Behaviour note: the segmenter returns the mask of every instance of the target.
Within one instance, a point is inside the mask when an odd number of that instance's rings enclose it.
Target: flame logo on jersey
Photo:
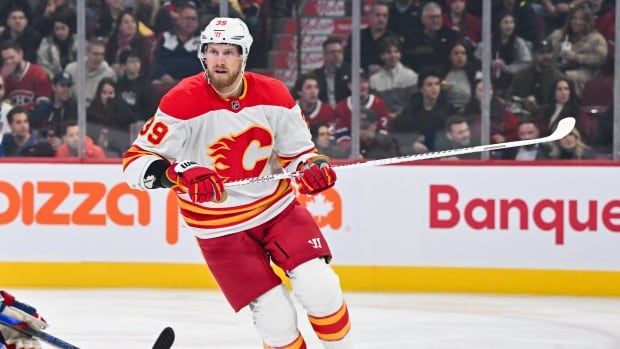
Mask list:
[[[221,138],[208,147],[208,155],[212,157],[215,169],[219,176],[223,178],[225,182],[228,181],[260,176],[268,163],[272,151],[273,139],[272,134],[265,128],[258,126],[253,126],[235,135],[232,135]]]

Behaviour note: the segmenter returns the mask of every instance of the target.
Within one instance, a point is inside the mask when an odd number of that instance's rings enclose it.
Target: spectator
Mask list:
[[[196,58],[200,40],[198,33],[198,12],[196,8],[188,3],[184,3],[177,6],[178,14],[177,24],[175,25],[176,31],[165,31],[156,48],[153,65],[153,78],[157,79],[164,83],[169,84],[174,83],[184,78],[198,73],[202,71],[200,63]]]
[[[421,19],[423,27],[422,32],[406,37],[403,46],[405,48],[403,61],[405,65],[417,72],[426,67],[447,63],[448,51],[453,42],[457,40],[458,36],[457,32],[443,25],[442,10],[440,6],[434,2],[428,2],[423,6]]]
[[[453,114],[454,108],[448,104],[446,94],[441,91],[441,79],[439,74],[434,68],[425,68],[418,74],[418,87],[419,93],[413,96],[400,116],[394,120],[392,129],[400,131],[396,136],[400,144],[408,144],[403,153],[423,153],[433,149],[435,141],[436,134],[443,129],[445,121],[449,115]]]
[[[553,83],[565,75],[552,65],[552,59],[553,47],[551,42],[547,40],[534,42],[533,49],[533,56],[534,60],[530,66],[520,71],[516,72],[506,93],[507,99],[513,99],[514,96],[524,101],[525,106],[531,115],[535,114],[541,106],[551,103],[553,99]]]
[[[515,33],[515,19],[511,13],[502,13],[498,15],[498,20],[494,29],[492,45],[492,80],[493,86],[499,96],[504,96],[506,91],[510,85],[514,74],[518,71],[523,69],[531,63],[532,59],[530,50],[524,40]],[[479,45],[476,56],[481,59],[483,45]]]
[[[80,138],[79,125],[75,122],[66,123],[65,131],[63,137],[64,142],[56,151],[55,156],[61,158],[78,157],[79,155],[78,151]],[[102,148],[94,144],[92,139],[86,135],[84,146],[84,154],[87,159],[101,159],[105,158],[105,154]]]
[[[478,69],[477,65],[473,60],[470,53],[464,41],[459,40],[453,44],[449,52],[449,64],[442,75],[448,103],[462,113],[466,104],[470,101],[474,87],[476,73]]]
[[[595,28],[607,40],[608,46],[608,54],[613,54],[614,47],[609,44],[615,42],[615,11],[614,13],[615,0],[591,0],[589,3],[591,7],[591,11],[593,15]]]
[[[148,120],[154,114],[156,107],[152,97],[150,81],[145,76],[141,74],[141,61],[138,52],[131,50],[127,50],[120,54],[120,62],[122,74],[118,80],[117,88],[120,96],[131,108],[138,120]]]
[[[400,156],[400,152],[398,142],[393,137],[381,132],[377,132],[377,123],[376,114],[373,110],[366,108],[360,109],[360,155],[366,159],[379,159]]]
[[[5,84],[4,80],[0,74],[0,144],[2,144],[2,140],[4,135],[10,133],[10,129],[9,124],[7,118],[8,113],[13,107],[8,99],[5,98]]]
[[[567,117],[576,117],[580,112],[578,97],[576,96],[573,81],[563,78],[556,81],[553,87],[553,92],[554,97],[553,102],[543,108],[539,116],[541,130],[543,135],[550,134],[560,120]]]
[[[564,71],[569,79],[575,83],[577,95],[581,95],[585,82],[598,75],[605,63],[607,56],[607,44],[605,38],[599,33],[596,30],[590,10],[585,6],[576,6],[570,10],[564,27],[556,30],[549,35],[549,40],[553,43],[554,49],[554,57],[560,69]]]
[[[24,59],[30,62],[36,62],[37,56],[37,49],[39,46],[41,39],[41,35],[30,24],[25,10],[19,7],[15,7],[8,12],[8,16],[6,20],[6,28],[0,35],[0,42],[11,40],[18,42],[23,52]]]
[[[388,30],[398,36],[401,40],[415,33],[422,31],[422,24],[420,19],[423,0],[393,0],[389,9],[389,15]]]
[[[129,105],[117,94],[115,81],[110,78],[104,78],[99,83],[96,93],[96,97],[87,110],[87,120],[88,124],[87,133],[100,146],[108,153],[118,157],[130,146],[130,126],[136,119]]]
[[[105,59],[119,76],[122,73],[120,63],[120,56],[123,52],[131,49],[136,51],[140,56],[142,74],[146,75],[150,70],[152,59],[153,42],[151,37],[143,36],[138,29],[138,23],[136,18],[130,9],[122,11],[119,15],[114,29],[106,44],[106,54]]]
[[[52,77],[56,74],[63,71],[69,63],[76,61],[77,57],[77,42],[76,37],[73,33],[71,23],[73,19],[59,16],[52,19],[52,32],[42,40],[37,52],[38,64],[45,69],[49,76]]]
[[[95,97],[97,87],[100,81],[105,78],[109,78],[116,79],[116,75],[114,71],[105,60],[105,46],[103,40],[95,38],[90,40],[87,47],[85,68],[86,66],[86,78],[85,85],[80,87],[84,90],[87,106],[92,102]],[[74,81],[77,79],[77,62],[71,62],[64,70],[69,73]],[[74,86],[74,93],[76,92]]]
[[[99,37],[108,38],[115,29],[117,24],[119,15],[121,14],[124,9],[125,5],[125,0],[105,0],[103,6],[99,12],[99,16],[98,25],[95,31],[96,36]]]
[[[492,144],[518,140],[517,130],[519,121],[516,115],[511,112],[504,103],[491,90],[490,123],[490,139]],[[463,115],[469,123],[472,134],[472,138],[476,142],[481,143],[481,122],[482,114],[481,104],[483,89],[483,85],[481,80],[476,80],[475,85],[475,92],[465,108]]]
[[[381,59],[383,62],[383,67],[375,74],[370,77],[370,88],[373,94],[377,95],[386,102],[389,110],[389,115],[391,119],[398,117],[404,108],[408,100],[412,97],[415,92],[417,83],[417,74],[412,70],[404,66],[401,62],[401,49],[400,40],[395,37],[386,37],[380,44]]]
[[[360,76],[360,99],[361,109],[369,109],[375,112],[376,116],[377,128],[381,132],[386,133],[390,123],[388,109],[383,100],[379,97],[370,93],[368,75],[363,71]],[[335,113],[337,121],[336,130],[336,140],[341,148],[345,149],[350,144],[351,136],[352,104],[352,97],[348,97],[338,103],[335,109]],[[351,90],[351,81],[348,86]]]
[[[536,19],[535,13],[530,3],[531,2],[520,0],[501,0],[496,2],[497,6],[493,10],[492,18],[499,20],[501,13],[511,13],[516,24],[515,31],[516,35],[531,43],[541,38],[537,32]]]
[[[39,7],[35,12],[35,17],[33,22],[36,29],[41,35],[43,37],[47,37],[52,33],[54,24],[56,18],[64,18],[72,20],[70,28],[73,33],[77,32],[75,26],[76,13],[72,5],[68,0],[46,0],[39,2]]]
[[[516,148],[508,148],[503,151],[502,158],[506,160],[524,160],[528,161],[535,160],[546,160],[550,159],[551,147],[546,143],[540,143],[532,145],[524,146]],[[530,118],[524,118],[519,122],[518,131],[519,140],[528,140],[535,139],[540,137],[540,131],[534,119]]]
[[[316,124],[309,128],[318,153],[326,155],[333,159],[343,159],[348,157],[348,152],[345,151],[339,148],[333,139],[333,135],[330,131],[330,126],[323,124]]]
[[[324,103],[318,98],[319,94],[319,85],[316,76],[310,73],[302,75],[297,81],[295,85],[295,90],[299,97],[297,103],[300,107],[305,117],[309,127],[317,125],[328,125],[332,136],[335,136],[335,129],[336,121],[333,109],[326,103]]]
[[[48,138],[53,137],[52,145],[58,145],[61,140],[59,137],[63,134],[65,130],[64,127],[68,122],[77,121],[78,116],[77,107],[77,102],[72,93],[73,79],[72,81],[71,75],[65,72],[59,72],[54,77],[52,81],[53,99],[53,109],[49,116],[45,119],[46,123],[44,127],[48,132]]]
[[[158,37],[166,31],[171,30],[173,25],[169,12],[164,8],[160,6],[160,0],[133,0],[135,14],[138,21],[146,26],[150,30],[154,32],[157,37]]]
[[[393,34],[387,30],[389,14],[389,7],[386,2],[378,1],[374,1],[371,6],[368,16],[369,25],[360,32],[361,38],[361,68],[365,71],[372,75],[380,69],[381,62],[379,54],[379,44],[382,39]],[[347,49],[345,53],[345,61],[350,64],[351,60],[352,36],[348,37]]]
[[[446,119],[444,128],[445,132],[442,136],[438,137],[437,143],[435,147],[435,151],[442,151],[470,147],[480,145],[476,142],[472,142],[472,137],[469,125],[466,119],[458,115],[454,115]],[[481,153],[471,153],[469,154],[465,154],[441,158],[447,160],[464,160],[481,159]]]
[[[577,128],[574,128],[569,134],[554,144],[555,145],[550,154],[551,159],[564,160],[591,160],[596,159],[597,155],[588,145],[583,142],[581,135]]]
[[[20,45],[16,41],[8,40],[0,44],[0,49],[3,62],[1,75],[5,78],[6,92],[13,105],[23,107],[28,111],[32,113],[32,118],[31,123],[34,128],[38,128],[40,123],[44,117],[48,115],[51,108],[51,87],[49,78],[43,68],[24,59],[24,54]]]
[[[343,61],[343,48],[340,39],[336,37],[328,37],[323,43],[323,67],[313,70],[319,84],[319,98],[324,102],[328,104],[334,108],[338,102],[350,95],[350,92],[347,87],[347,82],[351,72],[349,64]]]
[[[0,157],[30,156],[37,157],[42,157],[53,156],[54,152],[52,146],[44,139],[40,140],[35,132],[31,134],[28,113],[26,109],[22,107],[13,107],[6,117],[11,131],[11,134],[5,134],[0,145]]]
[[[2,29],[9,15],[9,12],[15,8],[19,8],[23,9],[27,19],[30,20],[32,17],[32,8],[29,0],[3,0],[0,4],[0,29]]]
[[[448,13],[443,14],[443,21],[445,26],[459,33],[461,38],[470,43],[470,47],[474,46],[482,40],[482,24],[480,19],[468,13],[466,8],[467,2],[466,0],[446,0],[449,9]]]

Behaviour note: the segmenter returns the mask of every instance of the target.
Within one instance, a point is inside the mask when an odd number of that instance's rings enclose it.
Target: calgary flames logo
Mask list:
[[[214,165],[218,175],[226,181],[237,180],[252,177],[257,177],[262,173],[268,162],[271,154],[271,147],[273,143],[273,138],[271,134],[267,129],[257,126],[253,126],[237,134],[221,138],[208,147],[208,155],[213,158]]]

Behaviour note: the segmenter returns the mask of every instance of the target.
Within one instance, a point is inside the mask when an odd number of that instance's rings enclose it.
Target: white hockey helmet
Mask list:
[[[239,18],[215,17],[210,22],[201,33],[200,38],[200,46],[198,52],[198,57],[205,71],[207,70],[205,53],[206,45],[210,43],[221,44],[230,44],[237,45],[241,48],[242,64],[241,72],[244,72],[251,45],[252,45],[253,39],[246,24]]]

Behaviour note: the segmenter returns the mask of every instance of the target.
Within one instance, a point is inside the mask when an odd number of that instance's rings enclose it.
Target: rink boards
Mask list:
[[[620,167],[611,163],[587,163],[586,167],[568,163],[543,163],[527,166],[523,163],[463,163],[438,161],[421,165],[380,167],[338,171],[339,180],[335,188],[317,196],[299,198],[319,223],[334,254],[333,263],[347,291],[427,291],[607,295],[620,295],[620,191],[617,184]],[[184,228],[178,215],[175,198],[166,191],[135,192],[122,182],[119,164],[78,164],[1,163],[3,175],[0,179],[0,287],[123,287],[212,288],[217,286],[210,276],[191,233]]]

